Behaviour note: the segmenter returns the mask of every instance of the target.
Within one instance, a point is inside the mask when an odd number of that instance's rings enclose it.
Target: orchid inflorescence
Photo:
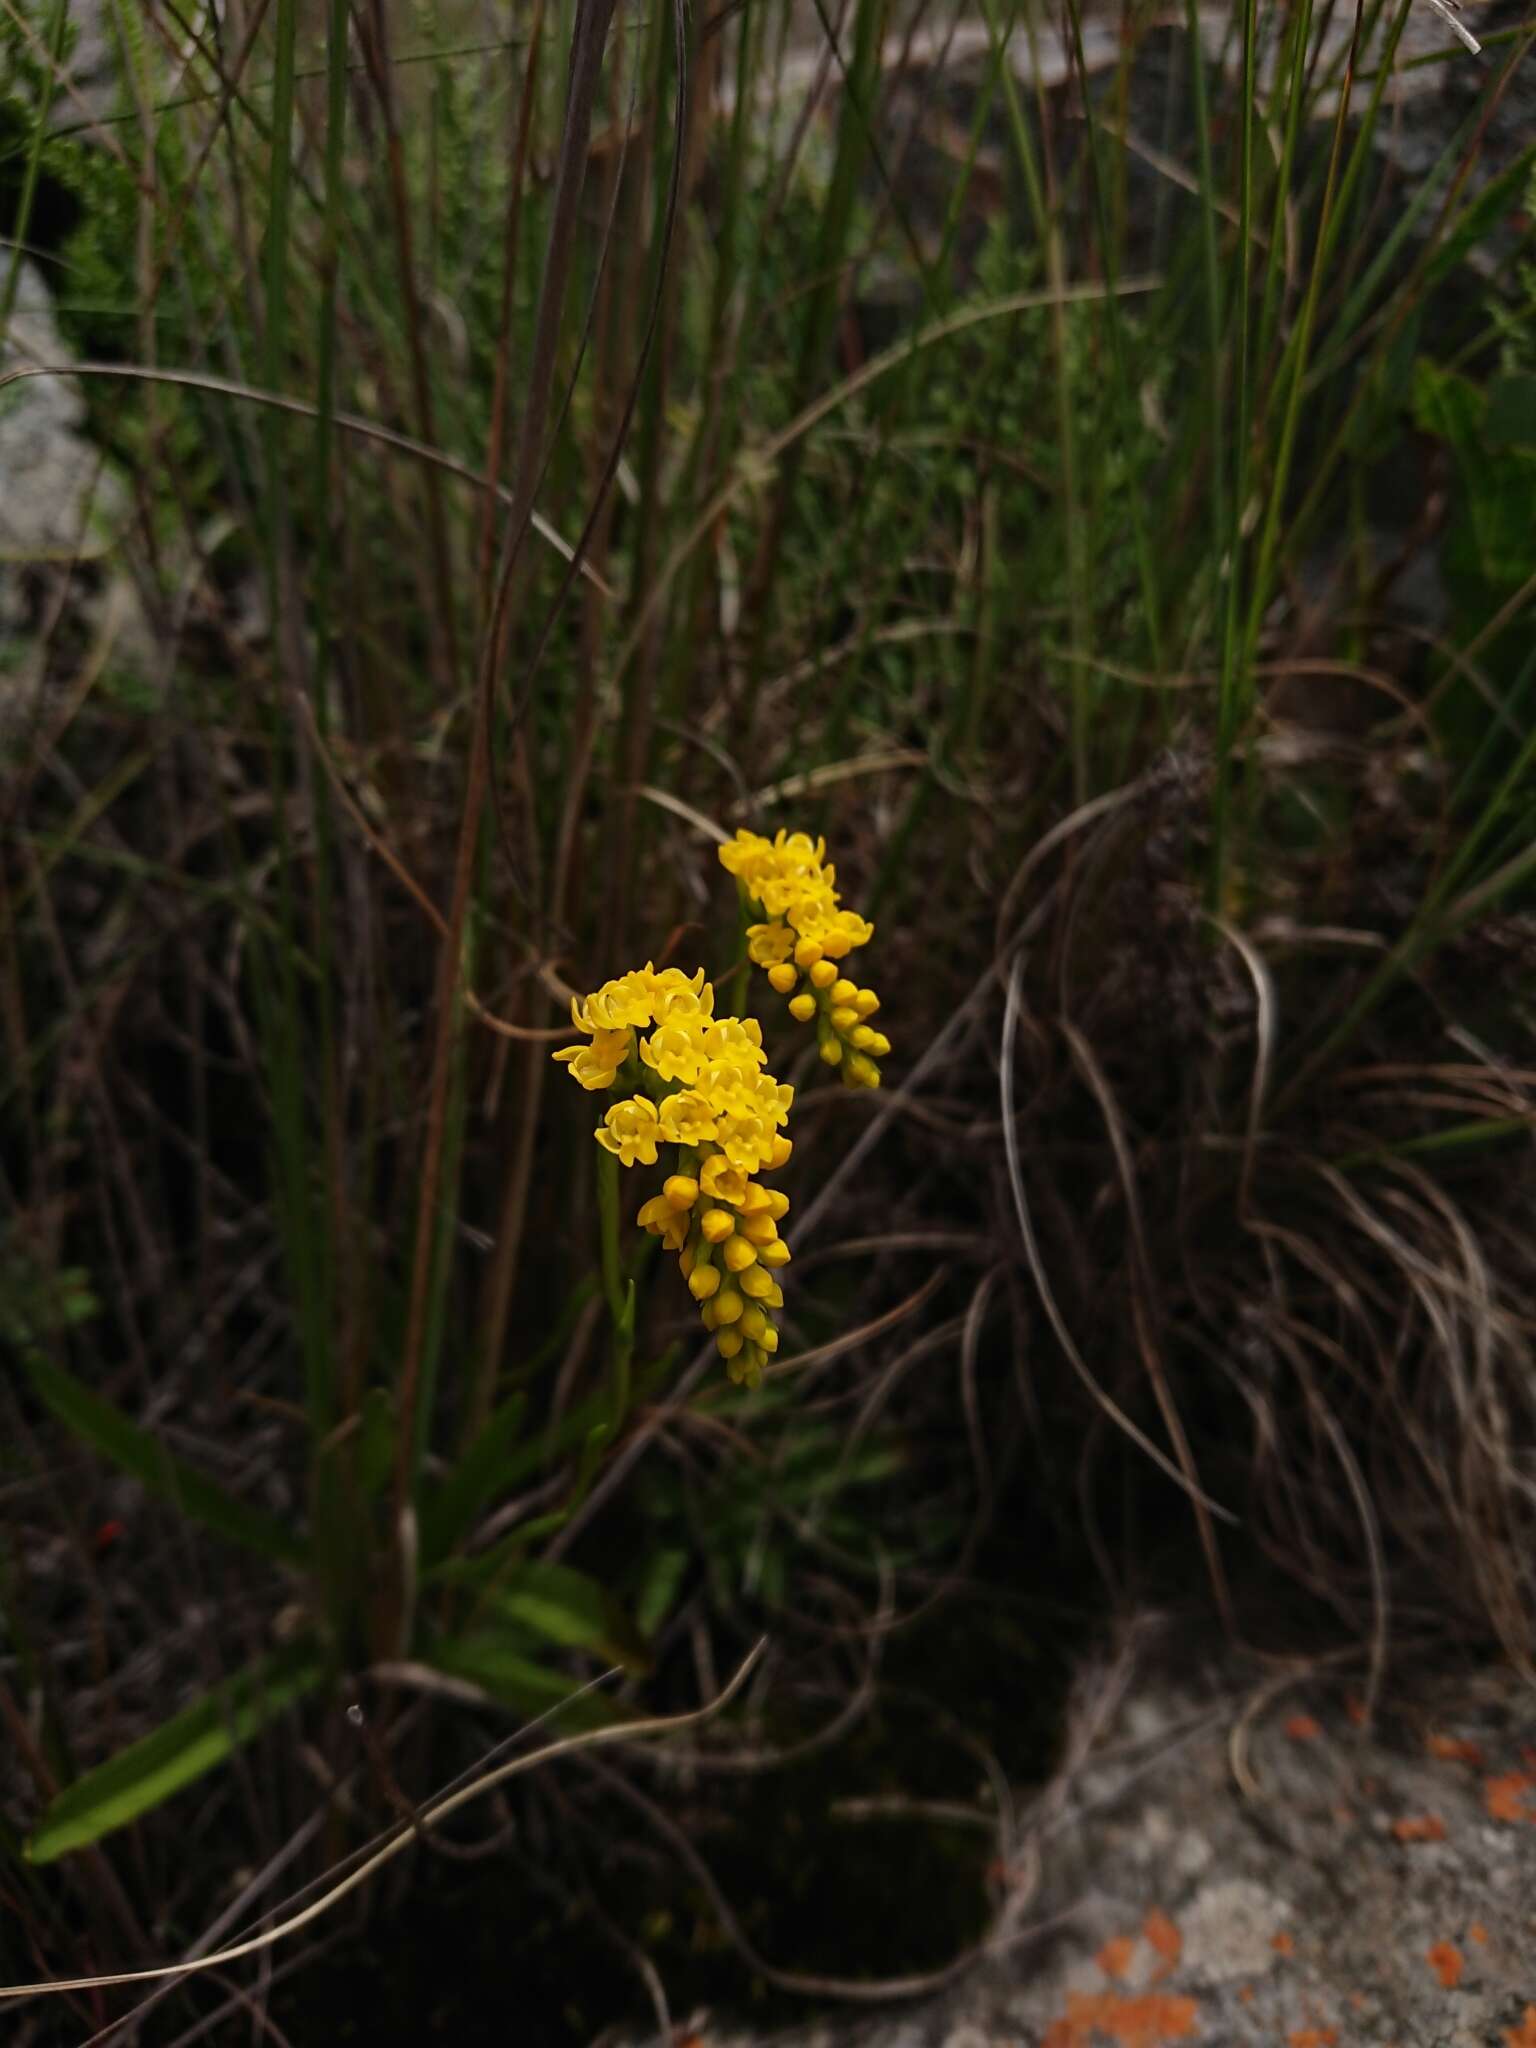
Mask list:
[[[824,863],[825,841],[780,830],[772,841],[744,829],[718,850],[722,864],[735,876],[750,907],[761,915],[747,930],[749,958],[767,971],[769,983],[788,999],[790,1014],[800,1023],[816,1022],[820,1057],[851,1086],[877,1087],[881,1081],[878,1062],[890,1052],[890,1041],[868,1021],[881,1008],[877,995],[842,974],[837,963],[872,938],[874,926],[856,912],[840,907],[834,868]]]
[[[733,1380],[753,1387],[781,1341],[774,1315],[785,1299],[775,1276],[791,1257],[778,1228],[789,1208],[788,1197],[759,1178],[787,1163],[793,1146],[783,1132],[795,1091],[769,1073],[757,1019],[715,1015],[715,987],[703,975],[648,964],[572,1001],[572,1018],[583,1042],[554,1053],[581,1086],[591,1092],[631,1091],[608,1107],[594,1137],[619,1164],[655,1166],[662,1146],[675,1148],[674,1168],[636,1220],[673,1252]],[[840,906],[822,842],[780,832],[773,843],[743,830],[719,852],[762,921],[748,928],[748,950],[801,1023],[816,1017],[821,1056],[853,1085],[876,1087],[889,1042],[866,1024],[879,1000],[840,975],[835,963],[872,936],[873,925]],[[803,970],[809,987],[794,993]]]

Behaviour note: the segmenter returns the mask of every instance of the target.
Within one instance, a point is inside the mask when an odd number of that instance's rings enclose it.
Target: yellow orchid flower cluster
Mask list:
[[[851,1086],[878,1087],[881,1077],[878,1062],[890,1052],[890,1040],[869,1022],[880,1007],[878,995],[842,974],[837,963],[871,939],[875,927],[856,912],[841,907],[833,867],[825,863],[825,840],[780,830],[772,840],[744,829],[718,849],[722,865],[735,877],[762,920],[747,927],[748,952],[778,993],[787,997],[790,1014],[801,1023],[815,1022],[821,1058]]]
[[[777,1226],[789,1208],[787,1197],[753,1177],[785,1165],[793,1148],[782,1132],[795,1091],[767,1071],[758,1021],[714,1016],[715,991],[700,968],[691,978],[673,967],[657,971],[650,963],[571,1003],[573,1021],[585,1042],[553,1054],[588,1091],[609,1091],[624,1077],[644,1090],[610,1105],[594,1136],[623,1165],[656,1165],[660,1145],[677,1147],[676,1168],[636,1220],[679,1257],[680,1268],[734,1380],[754,1386],[780,1340],[772,1315],[784,1301],[774,1273],[791,1259]]]

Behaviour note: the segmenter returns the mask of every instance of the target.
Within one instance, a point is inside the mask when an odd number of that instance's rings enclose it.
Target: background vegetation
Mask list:
[[[615,8],[610,0],[108,5],[113,104],[82,99],[61,0],[3,0],[0,316],[41,272],[80,375],[103,485],[75,545],[5,564],[0,1377],[0,1973],[8,1983],[147,1967],[229,1939],[391,1827],[408,1851],[289,1944],[153,1993],[137,2038],[178,2042],[327,2014],[472,2038],[490,1986],[515,1982],[537,2033],[585,2038],[622,2012],[827,1995],[948,1966],[999,1909],[1006,1788],[1050,1769],[1074,1653],[1119,1612],[1169,1601],[1272,1653],[1329,1658],[1372,1709],[1392,1658],[1533,1652],[1532,1051],[1536,326],[1529,21],[1486,7],[1472,57],[1424,2],[1088,14],[985,0]],[[729,971],[742,941],[711,841],[740,823],[826,832],[846,895],[878,924],[869,959],[895,1049],[881,1094],[806,1088],[798,1107],[784,1370],[754,1395],[727,1385],[674,1280],[635,1251],[640,1350],[627,1406],[607,1386],[589,1101],[552,1084],[568,996],[642,959]],[[764,1631],[770,1645],[731,1712],[667,1748],[628,1741],[516,1779],[415,1841],[411,1813],[518,1732],[567,1734],[706,1701]],[[20,2040],[119,2038],[142,1987],[23,2003]],[[42,381],[18,320],[0,388],[14,413]]]

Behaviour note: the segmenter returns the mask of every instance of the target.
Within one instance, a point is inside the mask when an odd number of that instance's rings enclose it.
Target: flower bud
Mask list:
[[[772,1217],[765,1213],[759,1213],[743,1219],[739,1235],[752,1245],[761,1247],[772,1243],[778,1236],[777,1227]]]
[[[829,1036],[821,1041],[819,1049],[821,1058],[828,1066],[836,1066],[841,1063],[843,1056],[843,1048],[837,1037]]]
[[[742,1350],[743,1338],[735,1328],[727,1328],[720,1331],[715,1338],[716,1346],[723,1359],[730,1360]]]
[[[758,1262],[762,1265],[776,1270],[790,1262],[791,1252],[786,1242],[780,1238],[761,1247],[758,1254]]]
[[[794,948],[794,960],[799,967],[809,969],[821,961],[823,957],[823,947],[815,940],[801,937]]]
[[[760,1302],[765,1300],[773,1290],[774,1284],[765,1270],[759,1265],[755,1264],[738,1275],[737,1284],[743,1295]],[[735,1321],[740,1313],[740,1296],[737,1296],[737,1314],[721,1320]],[[722,1305],[725,1297],[721,1296]]]
[[[788,1006],[792,1016],[800,1023],[807,1023],[815,1016],[817,1006],[814,997],[806,992],[792,998]]]
[[[798,981],[797,969],[788,961],[771,966],[767,972],[767,979],[778,994],[787,996],[792,992]]]
[[[677,1211],[687,1211],[697,1202],[699,1195],[699,1184],[692,1176],[677,1174],[667,1178],[663,1185],[663,1195],[670,1206]]]
[[[782,1168],[789,1160],[793,1151],[793,1141],[781,1135],[775,1135],[767,1162],[768,1170],[776,1170]]]
[[[688,1286],[694,1298],[702,1302],[707,1300],[717,1292],[721,1283],[719,1271],[713,1265],[696,1265],[688,1277]]]
[[[764,1351],[770,1354],[775,1353],[779,1347],[780,1334],[776,1326],[765,1320],[765,1327],[758,1341]]]
[[[735,1228],[735,1220],[728,1211],[718,1208],[712,1208],[705,1211],[700,1220],[700,1233],[709,1244],[720,1244],[731,1236]]]
[[[860,989],[853,1000],[853,1005],[861,1017],[866,1018],[876,1013],[880,1007],[880,1000],[872,989]]]
[[[757,1254],[752,1244],[742,1235],[733,1235],[724,1245],[721,1256],[725,1265],[732,1274],[740,1274],[756,1262]]]
[[[831,999],[835,1005],[857,1007],[857,1002],[860,992],[856,984],[846,978],[838,978],[832,988]]]
[[[867,1052],[871,1051],[876,1043],[877,1035],[869,1026],[860,1024],[849,1033],[851,1043],[856,1049]]]
[[[710,1304],[714,1312],[716,1326],[732,1325],[740,1319],[745,1305],[742,1294],[730,1287],[722,1289]],[[758,1269],[752,1268],[751,1273],[756,1274]],[[748,1276],[743,1276],[743,1286]],[[749,1287],[748,1292],[756,1292]]]
[[[830,1014],[830,1021],[835,1029],[844,1034],[851,1032],[858,1023],[857,1012],[852,1008],[844,1005],[833,1008]]]
[[[768,1320],[761,1308],[753,1304],[745,1307],[739,1326],[745,1337],[755,1342],[761,1342],[768,1325]]]
[[[875,1036],[875,1041],[870,1050],[876,1058],[885,1058],[891,1050],[891,1042],[883,1033],[877,1032]]]
[[[829,959],[820,959],[810,968],[809,977],[815,987],[825,989],[837,984],[838,977],[835,965]]]

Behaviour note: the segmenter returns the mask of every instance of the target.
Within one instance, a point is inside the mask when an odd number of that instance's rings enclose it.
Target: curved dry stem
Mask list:
[[[663,1735],[706,1722],[722,1711],[740,1691],[765,1650],[766,1637],[753,1646],[725,1687],[705,1706],[677,1715],[606,1726],[561,1738],[525,1756],[516,1757],[463,1786],[421,1806],[416,1821],[403,1826],[386,1843],[309,1906],[255,1937],[208,1955],[146,1970],[0,1987],[0,2000],[163,1980],[218,1969],[245,1956],[264,1951],[315,1921],[373,1876],[414,1840],[418,1830],[430,1827],[510,1779],[559,1758],[618,1742]]]

